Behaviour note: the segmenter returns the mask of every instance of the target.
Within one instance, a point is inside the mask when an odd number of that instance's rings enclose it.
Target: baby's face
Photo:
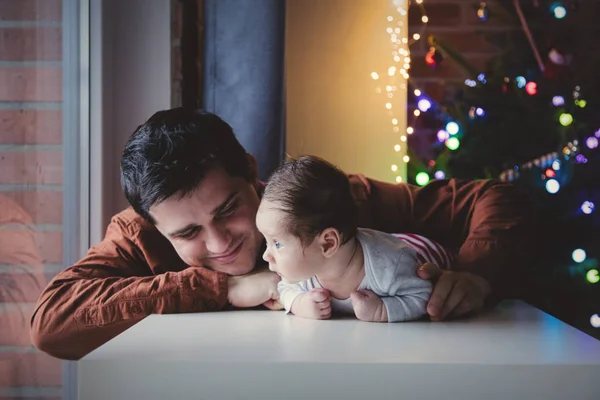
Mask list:
[[[259,207],[256,218],[256,224],[258,229],[266,240],[266,250],[263,255],[263,259],[269,263],[270,270],[274,271],[291,283],[295,283],[308,279],[316,274],[318,268],[324,260],[317,246],[313,243],[303,248],[300,239],[289,233],[285,228],[283,222],[288,215],[278,209],[277,204],[263,200]]]

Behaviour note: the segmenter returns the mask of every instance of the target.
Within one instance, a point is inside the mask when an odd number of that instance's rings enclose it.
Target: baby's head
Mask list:
[[[267,245],[263,258],[269,263],[269,267],[291,282],[297,282],[314,276],[320,268],[335,256],[339,249],[355,237],[357,230],[356,208],[348,179],[345,173],[331,163],[314,156],[304,156],[280,166],[272,175],[265,189],[257,215],[256,221],[258,229],[265,237]]]

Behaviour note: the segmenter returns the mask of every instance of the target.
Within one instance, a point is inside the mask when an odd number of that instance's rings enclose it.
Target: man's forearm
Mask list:
[[[72,269],[61,272],[47,287],[40,298],[31,321],[31,336],[33,344],[42,351],[59,358],[70,359],[78,359],[135,324],[150,314],[211,311],[224,308],[227,304],[227,281],[226,276],[195,268],[189,268],[178,273],[173,272],[151,277],[126,277],[88,278],[80,276]]]

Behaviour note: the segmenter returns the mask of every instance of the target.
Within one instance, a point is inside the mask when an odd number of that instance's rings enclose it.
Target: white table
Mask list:
[[[471,320],[438,323],[420,322],[389,324],[365,323],[351,319],[320,321],[308,320],[272,311],[241,311],[198,314],[152,315],[79,361],[78,366],[80,400],[103,399],[226,400],[387,399],[562,399],[600,399],[600,341],[589,336],[522,302],[504,302],[495,310]]]

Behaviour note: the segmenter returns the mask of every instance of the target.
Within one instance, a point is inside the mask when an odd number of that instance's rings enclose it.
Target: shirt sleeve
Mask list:
[[[293,302],[297,297],[297,296],[301,294],[309,291],[309,281],[307,281],[296,283],[291,283],[284,279],[282,279],[278,284],[278,288],[280,299],[280,301],[284,307],[286,314],[290,313]]]
[[[381,273],[377,280],[377,284],[381,294],[377,293],[383,301],[387,310],[388,322],[400,322],[418,319],[427,314],[426,308],[432,291],[432,286],[430,281],[420,279],[417,275],[417,269],[420,264],[417,258],[415,250],[407,247],[400,254],[395,263],[388,268],[381,268]]]

